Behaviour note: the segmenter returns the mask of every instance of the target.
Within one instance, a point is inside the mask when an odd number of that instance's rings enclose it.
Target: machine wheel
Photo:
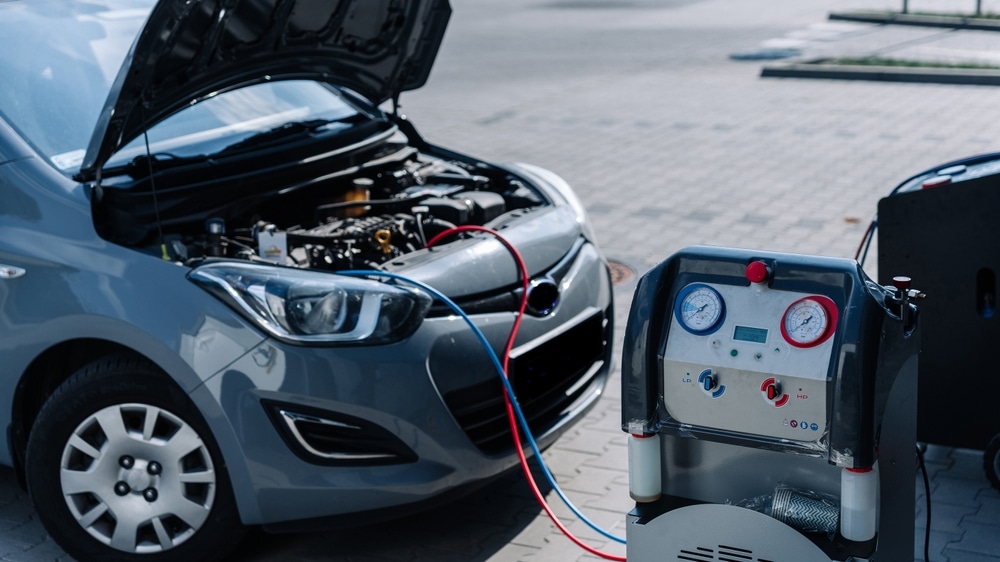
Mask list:
[[[1000,490],[1000,434],[996,434],[991,440],[984,453],[984,470],[988,479],[994,488]]]
[[[45,403],[30,433],[26,461],[27,485],[39,516],[47,531],[68,554],[79,560],[175,561],[218,560],[234,547],[243,534],[225,467],[208,427],[186,395],[150,363],[130,356],[113,356],[96,361],[71,376]]]

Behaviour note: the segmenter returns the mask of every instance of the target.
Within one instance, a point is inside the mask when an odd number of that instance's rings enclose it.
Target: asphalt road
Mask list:
[[[852,8],[899,8],[898,0],[453,0],[454,15],[427,87],[403,96],[403,109],[428,140],[491,160],[532,162],[564,175],[584,199],[606,255],[640,273],[685,245],[708,244],[851,257],[880,199],[902,178],[947,160],[1000,149],[1000,90],[988,87],[877,83],[759,78],[761,62],[733,61],[728,55],[791,36],[824,42],[827,12]],[[516,474],[454,504],[389,523],[344,531],[277,536],[253,533],[231,560],[366,561],[450,560],[486,562],[595,560],[561,537],[536,506]],[[544,455],[567,493],[596,521],[621,534],[628,508],[625,437],[619,430],[618,375],[597,408]],[[0,469],[0,561],[19,562],[68,559],[44,534],[25,496],[11,483],[11,472]],[[972,535],[1000,536],[996,517],[964,525],[962,516],[933,528],[931,559],[958,562],[997,561],[998,543]],[[975,491],[975,514],[1000,513],[1000,495],[978,482],[971,469],[966,485]],[[940,472],[976,464],[976,455],[942,450],[936,464]],[[618,349],[634,283],[626,282],[617,289]],[[974,0],[912,0],[910,9],[973,8]],[[568,517],[569,526],[597,546],[619,554],[625,552]],[[870,260],[865,266],[874,277],[877,264]]]

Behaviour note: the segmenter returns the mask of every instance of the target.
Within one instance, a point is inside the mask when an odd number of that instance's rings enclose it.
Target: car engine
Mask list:
[[[415,151],[406,151],[403,158],[397,153],[382,165],[364,166],[358,172],[321,181],[264,190],[241,188],[241,197],[213,200],[203,188],[199,197],[192,196],[189,189],[163,190],[155,202],[155,218],[152,210],[135,202],[142,190],[104,188],[100,214],[108,219],[98,223],[104,237],[119,243],[142,247],[147,251],[181,263],[216,257],[244,259],[319,270],[375,269],[400,256],[424,248],[433,236],[459,225],[486,225],[514,211],[544,205],[547,201],[524,181],[505,170],[482,163],[440,159]]]

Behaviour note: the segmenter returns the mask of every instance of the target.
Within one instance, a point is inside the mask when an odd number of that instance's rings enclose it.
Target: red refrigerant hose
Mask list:
[[[518,427],[510,397],[504,392],[504,397],[508,420],[512,433],[515,446],[523,473],[536,500],[557,528],[568,538],[587,552],[608,560],[626,562],[626,557],[604,552],[586,544],[565,527],[551,509],[538,487],[532,474],[522,447]],[[428,249],[444,238],[460,232],[483,232],[491,235],[504,245],[511,254],[517,264],[521,279],[523,291],[518,312],[507,340],[502,358],[502,365],[505,377],[507,376],[509,359],[527,304],[529,284],[527,269],[522,257],[516,248],[495,230],[475,225],[466,225],[449,229],[433,237],[426,245]]]

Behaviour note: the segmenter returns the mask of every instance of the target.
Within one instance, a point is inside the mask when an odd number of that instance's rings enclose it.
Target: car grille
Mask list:
[[[509,376],[516,396],[533,434],[539,435],[554,426],[580,398],[586,396],[602,367],[608,340],[604,315],[599,311],[569,329],[512,357],[509,364]],[[450,391],[444,395],[444,401],[466,434],[482,452],[494,456],[514,449],[504,403],[502,382],[496,377],[476,384]]]

